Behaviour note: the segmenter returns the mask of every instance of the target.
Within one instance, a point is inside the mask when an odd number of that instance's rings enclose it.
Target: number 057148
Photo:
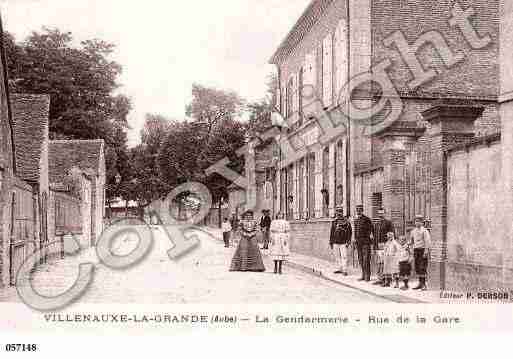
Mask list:
[[[5,347],[5,351],[10,352],[34,352],[38,350],[38,348],[36,344],[6,344]]]

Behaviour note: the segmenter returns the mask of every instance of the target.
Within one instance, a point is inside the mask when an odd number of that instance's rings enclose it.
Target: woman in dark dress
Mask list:
[[[240,221],[240,241],[238,245],[231,264],[230,271],[253,272],[264,272],[265,268],[256,238],[258,223],[253,218],[253,211],[248,211],[244,213],[241,223]]]

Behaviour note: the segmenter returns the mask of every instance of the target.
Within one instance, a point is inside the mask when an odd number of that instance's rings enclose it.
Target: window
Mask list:
[[[345,157],[344,154],[344,144],[341,139],[335,146],[335,167],[334,165],[335,171],[335,206],[337,207],[343,205],[344,191],[344,164],[343,162]]]
[[[283,169],[279,172],[281,172],[280,185],[280,201],[281,205],[280,207],[282,212],[286,211],[286,200],[287,195],[286,182],[286,174],[285,169]]]
[[[317,49],[316,58],[316,88],[318,96],[322,99],[323,95],[323,70],[324,72],[323,63],[323,47],[322,45]]]
[[[299,174],[298,172],[299,180],[299,188],[298,192],[299,196],[299,217],[300,219],[304,218],[304,199],[305,187],[304,174],[305,164],[305,160],[304,158],[300,160],[299,165]]]
[[[333,46],[334,58],[335,60],[333,64],[335,96],[336,96],[335,101],[339,101],[338,100],[340,96],[340,92],[347,82],[348,69],[347,36],[347,22],[343,18],[339,24],[334,35]]]
[[[294,218],[293,203],[293,167],[292,165],[288,167],[287,172],[287,186],[288,190],[287,192],[288,196],[287,201],[287,217],[288,219],[292,219]]]
[[[323,41],[322,52],[322,69],[323,73],[322,80],[322,97],[323,103],[325,108],[332,106],[333,84],[333,74],[332,70],[333,60],[333,35],[329,34]]]
[[[307,197],[308,205],[307,203],[308,211],[308,218],[315,218],[315,153],[312,153],[307,156]]]
[[[299,73],[298,82],[298,114],[299,112],[298,126],[299,128],[302,124],[303,120],[303,96],[304,76],[304,70],[305,69],[301,68]]]
[[[287,118],[293,115],[293,107],[294,101],[293,103],[294,98],[293,87],[293,79],[291,78],[288,83],[287,86],[286,114]]]
[[[322,198],[322,217],[329,217],[329,201],[330,203],[329,194],[329,147],[326,147],[323,152],[322,165],[322,171],[323,185],[321,190]]]

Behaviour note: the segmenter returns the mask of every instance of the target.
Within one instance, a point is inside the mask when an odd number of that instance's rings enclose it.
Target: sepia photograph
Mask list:
[[[0,0],[0,228],[0,330],[11,331],[107,327],[170,328],[279,328],[287,332],[319,326],[328,331],[418,330],[513,330],[513,0],[206,0],[137,2],[117,0]],[[37,344],[9,344],[1,342],[0,352],[37,352]]]

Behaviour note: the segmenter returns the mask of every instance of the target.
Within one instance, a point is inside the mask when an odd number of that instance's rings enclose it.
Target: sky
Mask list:
[[[257,100],[264,96],[267,75],[274,71],[274,66],[266,64],[269,59],[311,0],[149,0],[141,1],[119,0],[0,0],[5,30],[15,35],[17,40],[21,40],[35,30],[39,30],[44,26],[72,32],[77,41],[97,38],[116,44],[117,49],[112,58],[123,66],[123,73],[120,79],[122,86],[119,91],[131,97],[134,109],[129,116],[130,131],[129,136],[130,145],[137,144],[145,113],[158,113],[173,119],[184,119],[185,105],[190,101],[192,84],[196,83],[235,91],[248,100]]]

